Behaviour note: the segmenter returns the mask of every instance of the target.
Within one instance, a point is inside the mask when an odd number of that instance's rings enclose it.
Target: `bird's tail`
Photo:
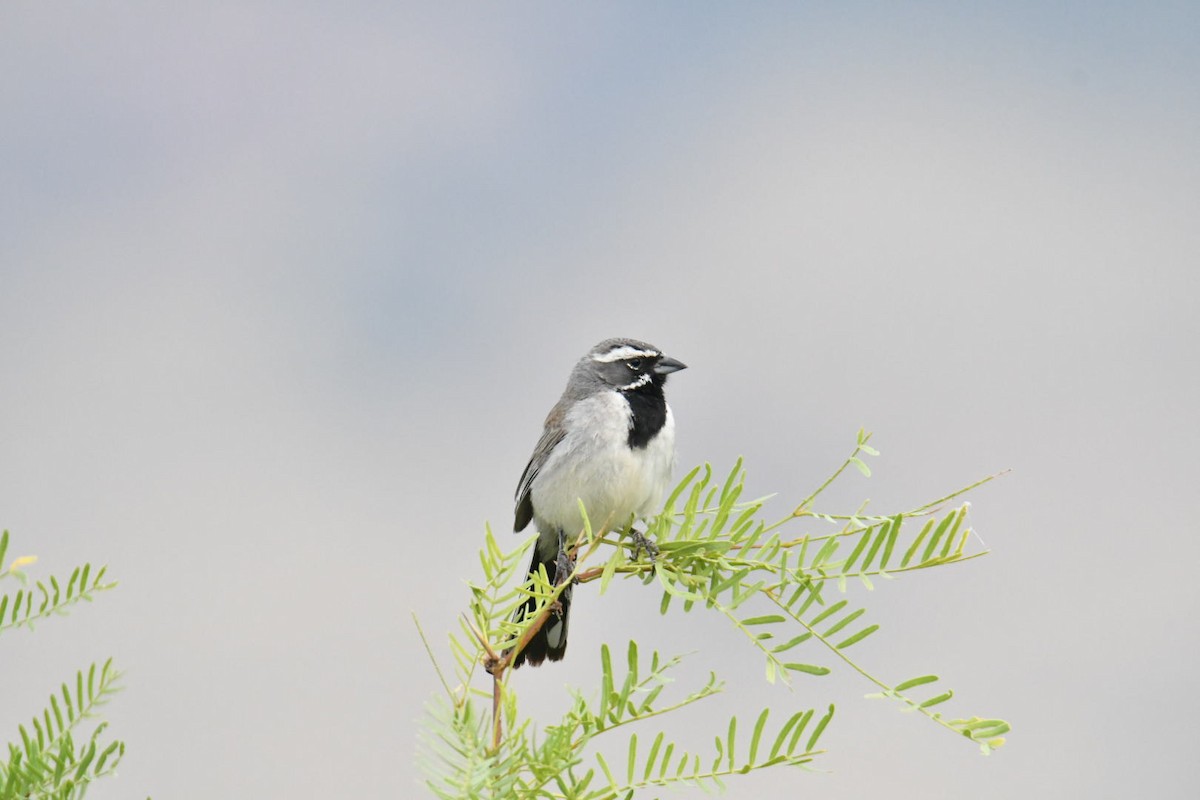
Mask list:
[[[527,644],[516,656],[512,667],[517,668],[527,661],[532,666],[538,666],[545,660],[558,661],[563,658],[566,650],[569,614],[571,602],[572,586],[566,586],[559,596],[559,609],[551,612],[543,626],[532,636]],[[535,545],[529,572],[531,576],[537,575],[540,566],[544,567],[548,578],[554,583],[565,576],[557,576],[558,560],[557,555],[544,556],[539,553],[540,548]],[[531,596],[516,612],[513,621],[520,623],[530,618],[537,610],[537,599]]]

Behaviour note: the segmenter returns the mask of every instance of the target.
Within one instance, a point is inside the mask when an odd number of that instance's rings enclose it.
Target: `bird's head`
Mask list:
[[[624,338],[612,338],[599,343],[581,361],[579,367],[607,387],[620,391],[631,391],[653,383],[661,388],[669,374],[686,368],[685,364],[664,354],[659,348],[639,340]]]

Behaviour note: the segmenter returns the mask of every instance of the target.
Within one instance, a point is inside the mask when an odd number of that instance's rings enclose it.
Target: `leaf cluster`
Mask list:
[[[107,723],[98,719],[98,711],[118,689],[120,675],[109,660],[77,672],[73,680],[62,683],[58,691],[51,694],[45,708],[27,725],[18,725],[18,740],[7,744],[7,758],[0,756],[0,800],[20,798],[53,798],[59,800],[82,797],[91,782],[114,773],[124,753],[125,744],[106,735]],[[0,594],[0,632],[22,627],[32,629],[36,620],[67,614],[70,607],[81,601],[91,602],[95,594],[112,588],[116,583],[104,583],[105,568],[94,570],[88,563],[75,568],[64,582],[53,576],[30,587],[23,568],[36,559],[27,556],[15,559],[0,572],[0,579],[12,578],[23,584],[16,592]],[[0,566],[4,563],[9,543],[9,532],[0,533]]]
[[[856,588],[874,592],[878,582],[969,561],[987,553],[968,524],[969,506],[960,496],[991,480],[995,475],[910,510],[868,515],[865,503],[849,515],[817,510],[819,495],[851,467],[869,476],[865,457],[878,455],[861,430],[853,451],[830,477],[781,519],[763,518],[766,498],[743,501],[745,474],[740,460],[721,482],[708,464],[692,470],[678,484],[646,532],[660,550],[655,560],[641,559],[622,530],[593,529],[583,508],[584,526],[574,548],[574,583],[598,582],[601,595],[620,578],[659,586],[661,613],[710,613],[724,618],[762,660],[767,681],[790,685],[796,677],[819,678],[841,665],[860,675],[878,690],[868,697],[885,697],[976,743],[985,755],[1003,744],[1008,722],[990,717],[945,715],[942,710],[954,692],[935,688],[936,674],[889,682],[866,668],[847,651],[881,630],[854,596]],[[506,671],[512,652],[549,613],[565,586],[554,586],[543,573],[521,582],[525,546],[506,553],[488,528],[480,555],[483,579],[470,582],[469,610],[449,642],[454,661],[453,686],[437,665],[445,691],[425,731],[428,786],[441,798],[505,797],[602,798],[630,796],[649,787],[686,784],[720,788],[728,776],[773,766],[807,766],[821,751],[814,749],[834,711],[796,710],[771,734],[768,709],[756,714],[748,747],[739,748],[737,716],[715,737],[715,757],[686,753],[662,734],[627,733],[622,764],[592,745],[610,741],[612,731],[675,711],[718,693],[722,685],[716,677],[682,697],[665,702],[661,695],[678,660],[654,654],[639,662],[637,643],[629,643],[623,672],[613,665],[607,645],[601,648],[602,683],[594,697],[576,689],[562,719],[539,734],[520,710]],[[513,612],[532,595],[539,611],[515,622]],[[475,684],[485,670],[493,678],[489,692]]]
[[[731,716],[708,755],[688,751],[660,731],[644,739],[632,731],[622,747],[606,756],[603,747],[613,732],[635,723],[670,713],[717,694],[723,688],[715,675],[690,693],[678,698],[662,697],[672,682],[669,672],[681,658],[664,659],[657,651],[643,659],[635,642],[630,641],[623,664],[614,664],[607,644],[601,647],[601,691],[596,699],[574,690],[571,704],[561,721],[538,735],[528,719],[518,722],[496,748],[491,738],[486,714],[474,699],[438,698],[431,707],[432,725],[427,726],[424,737],[424,766],[430,777],[427,785],[439,798],[500,797],[524,798],[549,797],[576,800],[612,800],[652,787],[685,786],[724,789],[724,778],[772,766],[806,766],[819,754],[818,743],[835,710],[832,705],[820,716],[811,708],[793,713],[779,725],[770,725],[770,708],[759,711],[747,737],[739,734],[739,717]]]

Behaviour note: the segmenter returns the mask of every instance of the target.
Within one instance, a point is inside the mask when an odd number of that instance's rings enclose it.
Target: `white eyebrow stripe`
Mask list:
[[[625,345],[601,354],[596,354],[592,356],[593,360],[603,363],[610,363],[616,361],[634,358],[653,358],[662,355],[654,350],[643,350]]]

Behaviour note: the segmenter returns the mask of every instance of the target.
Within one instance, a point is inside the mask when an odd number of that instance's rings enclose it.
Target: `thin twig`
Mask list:
[[[443,687],[453,703],[454,698],[454,694],[445,678],[440,666],[437,661],[416,615],[414,610],[412,617],[420,638],[438,677]]]
[[[842,474],[854,461],[863,450],[863,446],[870,440],[871,435],[868,431],[858,443],[853,452],[835,472],[831,475],[813,492],[799,504],[791,516],[796,517],[803,516],[808,513],[806,507]]]
[[[485,652],[485,668],[493,677],[493,696],[492,700],[493,722],[493,752],[498,752],[502,738],[502,717],[500,711],[503,675],[506,664],[504,658],[497,653],[488,641],[485,635],[475,627],[473,623],[463,615],[464,623],[474,636],[481,647]]]
[[[579,557],[579,551],[584,543],[584,535],[576,537],[576,542],[569,550],[569,556],[576,564],[575,570],[564,580],[556,585],[546,604],[516,643],[501,652],[497,651],[480,631],[464,616],[464,621],[485,653],[484,668],[493,678],[492,706],[493,720],[492,732],[493,736],[492,746],[493,752],[498,752],[502,741],[502,713],[503,677],[513,660],[545,625],[551,614],[561,608],[559,599],[564,591],[576,581],[580,563],[594,553],[607,529],[603,529],[601,536],[592,538],[585,553]]]
[[[493,698],[492,702],[493,722],[493,737],[492,750],[495,754],[499,752],[502,739],[502,724],[501,701],[503,668],[497,673],[493,674]]]
[[[914,515],[918,512],[923,512],[968,492],[991,481],[1004,476],[1011,472],[1011,468],[992,474],[946,496],[929,502],[909,513]]]

